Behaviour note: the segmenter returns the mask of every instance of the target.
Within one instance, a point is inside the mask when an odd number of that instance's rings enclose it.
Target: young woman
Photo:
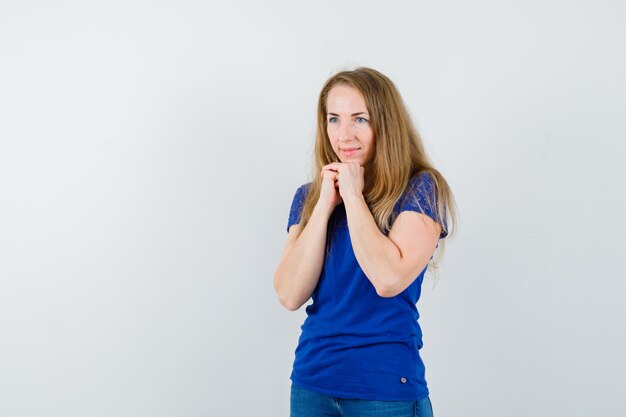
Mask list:
[[[281,304],[293,312],[312,298],[296,351],[291,378],[291,417],[327,416],[356,417],[379,416],[433,416],[423,363],[419,356],[422,340],[416,307],[426,269],[436,267],[433,257],[436,249],[443,250],[445,238],[456,219],[454,200],[447,182],[429,161],[420,138],[394,84],[379,72],[368,67],[334,74],[324,85],[319,96],[315,157],[316,174],[312,181],[299,187],[294,196],[287,226],[288,236],[285,248],[274,277],[274,286]]]

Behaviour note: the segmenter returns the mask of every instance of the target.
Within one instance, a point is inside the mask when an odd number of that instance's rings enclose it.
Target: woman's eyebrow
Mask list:
[[[367,115],[367,113],[365,112],[357,112],[359,113],[354,113],[350,116],[357,116],[363,114]],[[328,115],[333,116],[339,116],[339,115],[335,113],[330,113],[329,111]]]

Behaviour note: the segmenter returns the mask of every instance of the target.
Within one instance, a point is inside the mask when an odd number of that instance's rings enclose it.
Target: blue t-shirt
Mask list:
[[[328,221],[327,250],[318,283],[312,294],[313,303],[306,308],[307,315],[296,350],[291,379],[297,385],[316,392],[341,398],[356,398],[370,400],[417,400],[428,396],[424,365],[419,354],[422,343],[422,334],[418,322],[419,314],[416,307],[426,267],[406,289],[395,297],[385,298],[379,296],[357,262],[351,244],[344,204],[339,204]],[[407,210],[422,212],[436,220],[436,194],[432,177],[428,174],[415,175],[394,208],[395,215]],[[300,222],[302,205],[310,184],[300,186],[293,199],[287,228]],[[447,236],[447,232],[442,231],[440,238]],[[412,187],[415,194],[409,192]]]

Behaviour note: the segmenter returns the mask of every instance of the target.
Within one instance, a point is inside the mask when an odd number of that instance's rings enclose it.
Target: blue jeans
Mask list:
[[[343,399],[316,393],[298,386],[292,383],[290,404],[291,408],[290,417],[434,417],[429,396],[420,400],[402,401],[378,401],[354,399]]]

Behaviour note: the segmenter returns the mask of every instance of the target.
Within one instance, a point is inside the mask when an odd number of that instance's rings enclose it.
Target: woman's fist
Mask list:
[[[321,175],[322,177],[322,185],[318,202],[318,204],[322,204],[326,208],[331,211],[338,205],[342,203],[342,199],[339,192],[338,173],[330,170],[322,169]]]

